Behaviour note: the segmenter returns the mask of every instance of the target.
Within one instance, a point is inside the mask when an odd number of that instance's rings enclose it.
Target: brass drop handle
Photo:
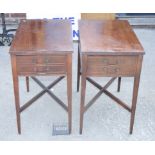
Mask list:
[[[34,72],[37,72],[37,68],[35,66],[33,69]]]
[[[102,70],[102,71],[106,73],[108,69],[107,67],[103,67]]]
[[[110,73],[115,74],[116,74],[121,70],[118,68],[114,68],[110,70],[109,69]]]
[[[103,67],[102,70],[104,72],[107,74],[116,74],[121,70],[118,68],[111,68]]]
[[[119,68],[115,68],[115,73],[118,73],[120,69]]]
[[[46,75],[46,73],[41,72],[37,73],[41,75]]]
[[[102,62],[105,64],[108,64],[108,60],[104,58],[103,60],[102,58]]]
[[[49,67],[48,68],[47,66],[46,71],[49,71]]]
[[[33,57],[32,60],[33,63],[36,63],[36,58]]]
[[[114,61],[108,63],[108,65],[118,65],[119,61],[118,60],[114,60]]]
[[[118,60],[114,60],[112,61],[111,59],[111,61],[107,59],[103,58],[105,59],[102,59],[102,62],[106,65],[118,65],[119,61],[118,63]]]

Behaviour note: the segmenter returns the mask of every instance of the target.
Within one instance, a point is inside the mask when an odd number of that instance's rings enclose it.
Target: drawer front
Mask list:
[[[26,64],[36,64],[37,62],[37,56],[16,56],[16,59],[17,65]]]
[[[137,57],[135,56],[88,56],[88,60],[87,73],[88,75],[105,76],[134,76],[136,72],[137,61]]]
[[[54,55],[55,56],[47,55],[33,56],[29,55],[31,56],[17,56],[16,58],[17,64],[37,64],[35,63],[40,64],[65,64],[66,62],[66,56],[62,55],[56,55],[58,56]]]
[[[36,74],[44,75],[45,74],[65,74],[66,72],[66,66],[64,65],[52,65],[48,66],[46,65],[44,66],[36,66]]]
[[[52,75],[59,74],[66,74],[66,66],[64,65],[55,65],[49,66],[45,65],[47,66],[43,66],[33,65],[26,64],[24,65],[17,66],[17,71],[19,75],[43,75],[54,74]]]
[[[55,64],[65,64],[66,62],[66,56],[59,55],[55,56],[46,55],[44,56],[38,56],[38,64],[48,64],[46,65]]]
[[[16,56],[17,70],[17,71],[19,75],[30,75],[41,74],[39,75],[46,74],[65,74],[66,72],[66,66],[67,56],[63,55],[39,55],[35,56],[32,55],[28,56]]]
[[[32,75],[36,73],[36,66],[35,65],[27,64],[19,64],[21,65],[17,65],[17,73],[20,75]]]

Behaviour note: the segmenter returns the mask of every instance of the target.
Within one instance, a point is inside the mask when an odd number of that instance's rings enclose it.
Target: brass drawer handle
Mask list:
[[[102,61],[104,64],[108,64],[108,60],[106,59],[102,59]]]
[[[119,68],[115,68],[114,71],[114,73],[117,73],[121,70]]]
[[[47,73],[45,72],[50,70],[47,68],[39,69],[41,68],[35,67],[34,70],[34,72],[37,72],[37,74],[42,74],[42,75],[46,74]]]
[[[102,69],[103,72],[107,73],[107,69],[108,68],[104,67]]]
[[[37,68],[35,66],[33,69],[34,72],[37,72]]]
[[[114,62],[109,62],[108,65],[118,65],[119,63],[119,61],[117,60],[112,61]]]
[[[50,70],[50,68],[48,67],[46,67],[41,69],[37,68],[34,68],[34,71],[41,72],[51,71]]]
[[[32,58],[32,63],[36,63],[36,58]]]
[[[109,68],[106,67],[102,68],[103,69],[101,70],[107,74],[115,74],[119,73],[120,69],[118,68]]]
[[[49,63],[49,59],[47,58],[45,58],[44,62],[47,63]]]
[[[102,59],[102,62],[107,65],[118,65],[119,63],[119,61],[118,60],[110,61],[107,59]]]
[[[50,70],[48,66],[46,69],[46,71],[49,71]]]
[[[46,75],[46,73],[41,72],[37,73],[41,75]]]

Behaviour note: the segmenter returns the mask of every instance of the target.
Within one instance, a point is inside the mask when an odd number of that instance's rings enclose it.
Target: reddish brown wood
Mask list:
[[[11,62],[12,66],[13,80],[14,89],[15,99],[16,112],[16,116],[17,122],[18,133],[21,134],[21,122],[20,119],[21,121],[20,116],[20,108],[19,93],[19,88],[18,77],[16,63],[16,57],[13,55],[11,55]]]
[[[87,73],[88,75],[101,76],[131,76],[135,75],[136,71],[136,69],[135,67],[137,63],[137,57],[135,56],[121,56],[115,55],[117,56],[102,55],[98,56],[90,55],[92,56],[88,56],[88,62]]]
[[[115,14],[111,13],[81,13],[81,19],[84,20],[112,20],[116,19],[115,16]],[[78,59],[77,74],[77,92],[79,91],[80,81],[81,69],[80,54],[80,47],[78,42]],[[120,91],[121,79],[121,77],[119,77],[118,80],[118,92]]]
[[[82,69],[81,84],[81,97],[80,112],[80,134],[82,134],[83,125],[83,121],[84,109],[85,104],[83,103],[85,103],[85,99],[86,85],[86,73],[87,59],[87,55],[83,55],[82,60],[82,67],[83,71]]]
[[[12,69],[14,84],[14,90],[16,106],[17,120],[18,128],[18,132],[21,133],[20,120],[20,113],[28,107],[41,96],[45,93],[47,93],[60,105],[68,112],[69,132],[71,134],[72,114],[72,66],[72,54],[73,50],[71,28],[71,24],[69,20],[25,20],[21,22],[11,46],[10,51],[12,63]],[[28,92],[29,90],[29,81],[28,76],[35,76],[39,75],[40,76],[54,76],[52,75],[62,76],[56,80],[57,81],[46,87],[40,82],[35,78],[33,78],[44,90],[39,93],[24,105],[21,108],[19,105],[19,93],[18,80],[18,76],[26,76],[26,84]],[[59,82],[65,75],[67,78],[67,85],[68,107],[57,97],[49,90],[52,86]]]
[[[18,55],[27,55],[46,54],[50,53],[49,54],[53,53],[54,54],[69,53],[73,51],[72,43],[71,26],[70,21],[66,20],[48,20],[44,19],[46,20],[26,20],[22,21],[16,33],[16,35],[12,43],[12,45],[10,49],[11,53],[15,53]]]
[[[67,66],[67,90],[68,104],[68,121],[69,119],[68,123],[69,129],[69,133],[71,133],[72,127],[72,56],[70,53],[67,57],[67,63],[68,61]]]
[[[134,120],[135,114],[139,83],[142,60],[144,52],[143,48],[140,43],[131,27],[128,22],[129,21],[117,20],[110,21],[104,20],[79,20],[80,44],[80,52],[82,59],[82,71],[81,96],[80,119],[80,133],[82,133],[83,123],[83,116],[85,112],[103,92],[120,105],[128,111],[131,112],[130,133],[132,133],[133,129]],[[120,89],[121,77],[134,77],[134,84],[133,95],[132,106],[131,108],[122,101],[109,92],[106,88],[101,86],[94,81],[88,77],[97,77],[95,76],[102,77],[119,77],[118,82],[118,92]],[[84,105],[86,86],[86,78],[90,82],[100,90],[92,100],[87,105],[84,111]]]
[[[128,22],[129,21],[121,20],[108,20],[110,21],[102,20],[80,20],[79,23],[80,38],[81,50],[82,53],[86,53],[98,55],[98,54],[111,55],[135,55],[144,54],[144,50],[139,41]]]
[[[130,134],[132,134],[133,130],[134,121],[136,108],[137,99],[139,86],[140,77],[142,65],[143,56],[139,56],[138,58],[137,67],[136,65],[137,72],[136,76],[134,78],[134,82],[133,95],[132,102],[131,113],[130,128]]]
[[[77,67],[77,92],[79,92],[80,81],[81,69],[81,62],[80,55],[80,51],[79,42],[78,45],[78,54]]]

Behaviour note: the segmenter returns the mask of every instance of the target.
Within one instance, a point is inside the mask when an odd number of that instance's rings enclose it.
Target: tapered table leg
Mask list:
[[[69,133],[70,134],[72,130],[72,55],[70,55],[72,54],[68,55],[67,62],[67,90],[68,104],[68,119]]]
[[[80,51],[79,50],[80,50],[79,47],[79,42],[78,44],[78,58],[77,62],[78,60],[77,65],[77,92],[79,92],[80,79],[81,69],[80,55]]]
[[[17,123],[18,133],[21,134],[21,128],[20,113],[20,108],[19,93],[19,85],[17,72],[16,67],[16,59],[13,55],[11,58],[12,64],[13,79],[14,92],[15,100],[16,111],[16,115]]]
[[[138,93],[139,85],[141,70],[142,64],[143,56],[139,56],[138,61],[137,68],[137,72],[135,77],[134,78],[134,83],[133,92],[132,103],[131,112],[130,127],[130,131],[129,131],[131,135],[133,131],[133,130],[135,115],[136,108]]]
[[[134,121],[135,117],[136,106],[138,93],[139,83],[139,77],[135,76],[137,77],[134,77],[134,83],[133,94],[132,103],[131,112],[130,127],[130,134],[132,134],[133,130]]]
[[[83,68],[81,76],[81,96],[80,111],[80,134],[82,134],[83,124],[84,109],[85,98],[86,86],[86,70],[87,56],[82,56],[82,68]]]

